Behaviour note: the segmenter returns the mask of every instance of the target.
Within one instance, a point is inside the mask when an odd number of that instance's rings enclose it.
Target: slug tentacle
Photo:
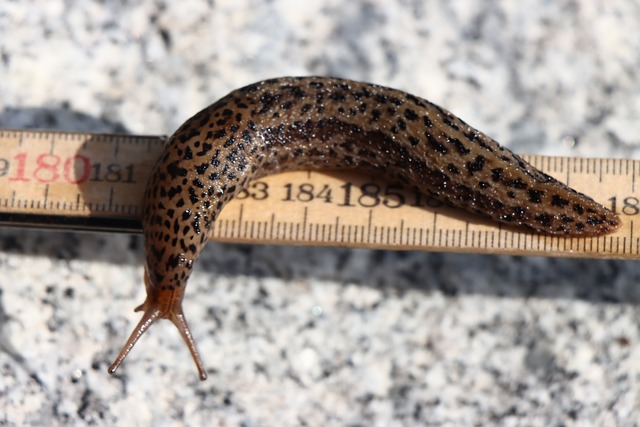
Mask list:
[[[267,80],[237,90],[201,111],[182,125],[170,139],[145,191],[143,223],[146,254],[146,278],[147,300],[144,305],[145,315],[110,371],[115,370],[142,333],[158,318],[170,318],[181,332],[191,351],[202,378],[206,376],[182,312],[181,303],[184,289],[194,263],[207,241],[209,232],[221,209],[255,178],[287,170],[311,169],[320,170],[353,169],[384,175],[392,180],[419,190],[451,205],[479,213],[506,224],[528,227],[542,233],[572,236],[592,236],[612,232],[620,226],[620,219],[616,214],[533,167],[507,149],[442,108],[416,96],[380,86],[332,78],[302,77]]]
[[[145,283],[147,291],[147,297],[144,303],[134,309],[135,312],[143,311],[143,316],[135,328],[116,359],[108,369],[109,374],[114,374],[139,339],[149,328],[154,323],[161,318],[168,319],[176,326],[190,351],[196,365],[201,380],[207,379],[207,374],[201,359],[194,340],[182,309],[182,301],[184,288],[172,291],[162,292],[157,292],[150,288],[151,284],[149,280],[147,272],[145,270]]]

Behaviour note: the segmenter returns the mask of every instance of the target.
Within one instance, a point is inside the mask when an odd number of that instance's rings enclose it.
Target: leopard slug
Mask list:
[[[396,90],[371,84],[333,78],[315,77],[287,78],[259,82],[234,91],[189,119],[171,136],[147,186],[144,197],[143,225],[146,255],[144,280],[147,294],[146,301],[135,310],[145,313],[108,372],[114,373],[143,333],[157,320],[163,318],[171,320],[179,330],[193,357],[201,379],[206,379],[206,373],[182,309],[185,286],[200,252],[206,244],[210,229],[223,207],[253,179],[282,171],[306,169],[315,170],[355,169],[368,173],[379,174],[406,186],[415,186],[422,192],[451,205],[472,211],[506,224],[528,227],[536,231],[553,235],[592,236],[613,232],[621,223],[617,215],[589,198],[536,169],[513,153],[444,109],[424,99]]]

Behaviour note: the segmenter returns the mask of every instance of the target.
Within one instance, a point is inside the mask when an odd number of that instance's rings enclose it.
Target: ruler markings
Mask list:
[[[302,238],[299,240],[306,240],[306,227],[308,215],[308,207],[305,206],[303,209],[303,218],[302,227],[303,231],[302,234]]]
[[[276,231],[274,240],[279,238],[280,234],[280,228],[281,224],[280,221],[278,221],[275,223]]]
[[[47,138],[49,142],[49,147],[48,154],[53,155],[55,147],[55,141],[56,143],[55,136],[56,135],[51,135],[51,137],[49,138]],[[61,139],[64,140],[64,138]]]
[[[602,159],[598,159],[598,165],[597,169],[594,163],[594,170],[597,170],[598,172],[598,182],[601,183],[602,181],[603,175],[605,168],[603,165]]]
[[[222,220],[224,225],[224,229],[221,229],[221,233],[224,230],[223,238],[228,238],[229,236],[229,221],[227,220]]]
[[[238,214],[238,237],[243,236],[241,235],[246,234],[242,232],[242,225],[244,221],[244,203],[240,203],[240,211]],[[245,227],[245,233],[246,231],[246,225]]]
[[[270,221],[269,234],[269,239],[274,239],[274,227],[275,217],[275,213],[271,213],[269,223]]]
[[[345,173],[302,172],[283,174],[262,180],[268,188],[264,202],[251,197],[229,203],[213,226],[212,237],[228,241],[330,245],[339,243],[348,246],[427,250],[443,250],[560,256],[635,258],[640,252],[640,240],[634,233],[635,208],[640,208],[635,191],[640,162],[627,159],[579,159],[562,157],[522,156],[527,160],[607,205],[616,207],[622,214],[624,225],[615,235],[601,238],[567,238],[544,236],[524,230],[478,221],[478,217],[448,208],[433,207],[424,195],[414,196],[411,190],[402,192],[405,203],[397,207],[396,186],[388,190],[385,183],[376,178]],[[91,134],[42,131],[0,130],[0,161],[8,165],[0,179],[0,217],[9,219],[9,225],[38,226],[30,218],[42,217],[53,218],[51,227],[56,228],[56,218],[60,218],[59,228],[109,230],[121,231],[116,225],[119,219],[135,221],[132,225],[139,223],[144,186],[166,141],[166,137]],[[308,182],[315,188],[330,188],[334,202],[319,199],[306,202],[284,201],[284,185],[297,185]],[[372,182],[380,189],[375,206],[371,207],[370,187],[361,188]],[[104,227],[85,219],[89,217],[105,218]],[[19,174],[17,164],[19,160],[25,162]],[[351,192],[345,195],[346,181]],[[1,185],[12,177],[11,185]],[[384,196],[387,192],[395,194],[388,199]]]

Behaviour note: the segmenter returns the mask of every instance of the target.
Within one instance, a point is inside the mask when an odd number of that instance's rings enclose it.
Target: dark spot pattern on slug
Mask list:
[[[162,298],[155,295],[149,301],[180,301],[192,268],[224,206],[256,178],[283,171],[352,169],[388,177],[435,199],[516,226],[525,226],[544,233],[564,235],[597,235],[615,230],[620,222],[614,213],[531,166],[519,157],[442,108],[416,96],[372,84],[320,77],[270,79],[236,90],[191,118],[171,136],[147,185],[143,205],[143,224],[150,293],[179,292]],[[170,317],[171,312],[162,312],[162,317]],[[165,311],[176,310],[162,306]]]
[[[187,176],[188,170],[185,168],[180,166],[179,167],[177,162],[171,162],[167,167],[167,171],[171,178],[175,179],[178,177],[183,177]]]
[[[406,120],[411,121],[416,121],[418,118],[418,114],[417,116],[416,112],[412,109],[409,108],[405,110],[404,116]]]
[[[522,178],[519,178],[506,182],[506,186],[511,187],[517,189],[524,189],[528,188],[528,184],[525,183]],[[534,191],[533,189],[533,194],[537,194],[535,189]],[[532,196],[535,198],[538,196]]]
[[[485,159],[483,156],[479,155],[471,162],[467,162],[467,168],[468,172],[472,175],[477,172],[481,172],[484,167],[485,163]]]
[[[547,227],[551,225],[552,223],[552,219],[550,215],[545,213],[541,213],[543,214],[539,214],[534,218],[539,221],[541,225]]]
[[[529,196],[529,200],[531,203],[538,204],[542,202],[541,198],[544,193],[544,191],[540,190],[530,189],[528,192]]]
[[[427,141],[428,141],[430,146],[437,152],[443,154],[448,154],[450,150],[446,147],[433,136],[429,134],[426,134]]]
[[[452,163],[451,163],[447,165],[447,170],[451,173],[456,175],[460,174],[460,170]]]
[[[455,147],[458,153],[462,156],[469,154],[472,151],[462,143],[459,139],[455,138],[449,138],[448,141],[451,144]]]
[[[381,173],[452,205],[480,212],[496,220],[524,225],[551,234],[596,234],[616,227],[619,221],[616,216],[585,196],[569,190],[562,184],[532,167],[517,156],[442,108],[416,96],[375,85],[336,79],[314,77],[272,79],[237,90],[199,113],[181,127],[171,138],[167,146],[167,153],[179,145],[180,158],[165,154],[158,165],[147,192],[145,218],[168,217],[170,209],[180,218],[192,218],[194,212],[199,212],[209,225],[228,201],[249,184],[252,178],[286,170],[303,169],[356,169],[377,174]],[[158,241],[155,232],[145,232],[147,247],[172,247],[180,252],[182,248],[170,243],[194,239],[180,228],[181,237]],[[164,263],[158,263],[165,280],[173,280],[175,273],[163,270]],[[145,219],[146,228],[155,229],[156,222]],[[188,233],[199,234],[190,226]]]
[[[556,194],[552,196],[551,202],[552,206],[563,207],[564,207],[570,204],[569,200],[560,196]]]

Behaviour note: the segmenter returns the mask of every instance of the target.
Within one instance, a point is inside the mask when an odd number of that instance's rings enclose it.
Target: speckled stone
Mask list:
[[[163,321],[145,335],[114,378],[105,373],[138,317],[131,310],[145,298],[142,283],[142,242],[138,236],[60,233],[2,228],[0,238],[0,426],[49,425],[378,426],[521,425],[526,426],[637,425],[640,401],[639,265],[634,262],[579,260],[408,252],[208,244],[189,285],[184,305],[210,376],[199,383],[192,360],[172,324]],[[400,88],[437,102],[516,151],[534,154],[640,157],[640,37],[640,11],[634,1],[581,2],[562,0],[551,2],[370,0],[306,2],[296,0],[160,1],[113,2],[60,0],[0,1],[0,126],[157,134],[169,134],[189,116],[235,88],[266,78],[287,75],[333,75]]]

